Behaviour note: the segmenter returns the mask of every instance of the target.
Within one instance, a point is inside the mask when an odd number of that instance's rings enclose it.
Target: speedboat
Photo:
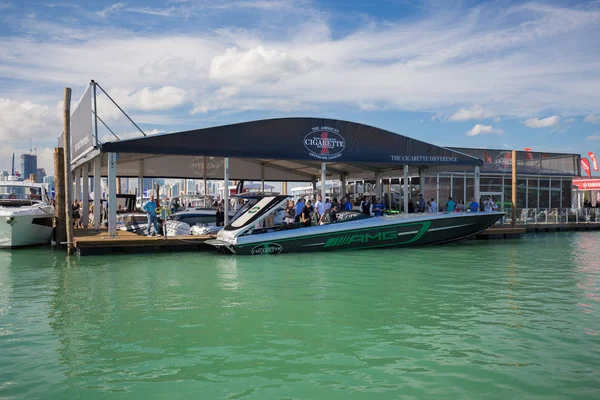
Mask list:
[[[176,196],[171,198],[167,206],[171,213],[168,219],[185,223],[191,226],[198,225],[207,225],[215,223],[217,207],[213,205],[213,199],[209,196],[186,195],[184,196]],[[229,214],[231,218],[234,214],[234,211],[230,210]]]
[[[424,213],[374,217],[353,211],[343,211],[336,214],[336,222],[302,228],[297,224],[284,224],[272,226],[265,221],[272,221],[271,215],[285,207],[289,196],[265,196],[247,202],[242,209],[243,213],[230,224],[218,232],[216,239],[205,242],[214,246],[221,251],[241,255],[254,255],[288,253],[412,246],[453,242],[470,238],[488,228],[505,214],[497,212],[475,213],[446,213],[432,214]]]
[[[24,181],[18,181],[18,177],[8,177],[7,181],[0,181],[0,248],[8,248],[49,243],[52,235],[53,227],[54,207],[49,204],[46,190],[43,184]]]

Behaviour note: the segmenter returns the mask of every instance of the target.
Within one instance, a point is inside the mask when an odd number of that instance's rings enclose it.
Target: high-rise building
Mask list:
[[[21,154],[21,175],[22,179],[29,179],[30,175],[33,174],[35,175],[37,172],[37,156],[32,154]]]
[[[36,182],[38,183],[42,183],[44,182],[44,178],[47,176],[44,168],[37,168],[36,173]]]
[[[48,196],[52,198],[55,196],[54,180],[54,176],[48,175],[50,176],[45,176],[43,179],[43,183],[45,184],[47,188]]]

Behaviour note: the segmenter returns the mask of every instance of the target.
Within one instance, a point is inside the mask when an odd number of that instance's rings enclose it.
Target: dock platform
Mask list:
[[[214,235],[205,235],[173,236],[165,238],[164,236],[140,236],[134,233],[125,231],[117,231],[117,236],[113,238],[110,237],[106,229],[97,230],[93,229],[74,229],[74,246],[78,255],[96,255],[120,253],[151,253],[163,251],[188,251],[215,250],[212,246],[205,244],[206,241],[215,237]]]

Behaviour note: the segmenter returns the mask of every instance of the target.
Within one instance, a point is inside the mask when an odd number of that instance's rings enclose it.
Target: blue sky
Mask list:
[[[61,129],[61,103],[64,87],[72,87],[75,102],[92,78],[99,82],[147,133],[168,132],[263,118],[286,116],[307,116],[340,118],[368,124],[441,145],[515,149],[528,147],[536,151],[586,153],[600,149],[600,2],[421,1],[399,0],[360,1],[224,0],[220,2],[199,0],[144,1],[55,1],[0,0],[0,138],[5,143],[0,149],[0,169],[10,168],[10,154],[28,151],[31,143],[37,148],[41,166],[52,170],[52,150]],[[98,114],[122,137],[136,136],[135,129],[104,99],[99,100]]]

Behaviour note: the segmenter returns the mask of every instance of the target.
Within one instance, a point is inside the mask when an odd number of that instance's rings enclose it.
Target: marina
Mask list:
[[[474,2],[285,0],[39,2],[0,0],[0,86],[0,396],[0,400],[140,399],[265,400],[499,400],[599,400],[600,394],[600,165],[596,156],[600,142],[600,53],[595,50],[600,32],[600,0],[527,2],[480,0]]]

